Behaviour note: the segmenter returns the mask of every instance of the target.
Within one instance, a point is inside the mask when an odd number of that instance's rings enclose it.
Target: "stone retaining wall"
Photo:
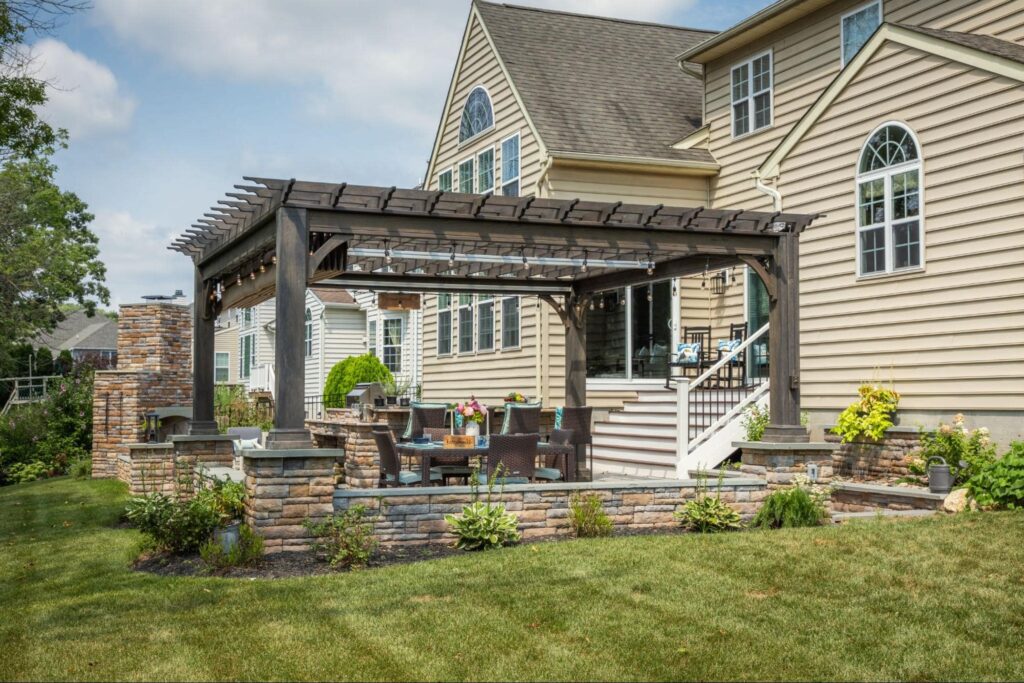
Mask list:
[[[814,465],[817,470],[816,483],[826,485],[831,482],[833,475],[833,453],[835,446],[828,443],[779,443],[757,442],[736,442],[732,445],[741,449],[741,461],[740,472],[748,476],[763,477],[769,489],[781,488],[790,485],[797,474],[809,475],[809,466]]]
[[[494,494],[493,500],[502,502],[519,518],[519,528],[525,539],[572,535],[568,517],[570,496],[574,493],[594,493],[603,499],[605,512],[611,517],[616,532],[674,527],[679,525],[672,514],[698,495],[700,481],[690,479],[659,482],[576,483],[511,485]],[[374,490],[340,489],[334,494],[334,508],[339,512],[359,503],[380,514],[374,523],[376,536],[386,545],[448,543],[454,540],[444,518],[446,514],[459,514],[463,506],[473,500],[470,487],[434,487]],[[722,485],[720,497],[748,520],[755,514],[767,492],[764,480],[731,478]],[[715,494],[716,486],[711,484],[709,494]]]
[[[831,496],[831,505],[833,512],[862,512],[880,510],[941,510],[945,495],[929,493],[926,489],[843,482],[838,482],[833,485]]]
[[[232,466],[233,446],[229,436],[174,436],[171,443],[138,443],[125,445],[127,453],[117,456],[116,477],[127,484],[131,495],[144,495],[148,493],[158,492],[168,495],[189,496],[198,486],[201,467]]]
[[[916,427],[894,427],[887,431],[885,437],[878,441],[868,441],[840,444],[840,438],[826,429],[825,441],[838,445],[833,455],[833,467],[836,473],[841,476],[864,478],[882,478],[908,476],[908,463],[920,448],[920,433]]]

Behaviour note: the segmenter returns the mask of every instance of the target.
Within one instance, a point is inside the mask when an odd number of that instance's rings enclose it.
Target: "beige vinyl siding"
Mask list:
[[[547,174],[544,185],[544,196],[560,199],[584,198],[588,200],[645,204],[662,204],[678,206],[706,206],[708,202],[708,177],[654,172],[608,170],[604,168],[588,168],[573,164],[567,164],[556,160]]]
[[[720,271],[709,271],[706,287],[701,286],[702,276],[694,276],[680,279],[680,336],[687,326],[711,326],[711,347],[713,355],[717,347],[717,340],[729,339],[730,325],[745,321],[744,296],[745,292],[744,275],[744,267],[730,269],[730,282],[722,293],[715,294],[710,279]]]
[[[351,356],[361,355],[367,353],[366,313],[355,307],[326,306],[319,328],[322,332],[322,370],[318,384],[311,388],[307,381],[307,392],[312,388],[316,388],[315,394],[321,393],[327,375],[335,364]]]
[[[747,46],[740,51],[713,61],[707,65],[705,108],[706,122],[710,124],[710,150],[721,167],[720,175],[712,181],[712,202],[715,207],[741,207],[752,210],[771,208],[771,198],[755,190],[750,174],[775,147],[840,70],[840,16],[864,4],[864,0],[841,0]],[[982,33],[1017,42],[1024,40],[1024,5],[1018,0],[882,0],[883,21],[958,31]],[[735,64],[768,48],[773,52],[773,126],[735,140],[731,136],[730,71]]]
[[[988,414],[1024,410],[1024,227],[1019,220],[1024,213],[1024,90],[1020,83],[890,42],[877,53],[781,164],[780,187],[787,210],[826,213],[801,238],[801,283],[802,383],[805,408],[836,412],[850,402],[858,382],[868,380],[893,381],[903,396],[901,408],[911,411],[971,411]],[[924,272],[869,279],[856,278],[855,177],[859,152],[871,131],[886,120],[899,120],[910,126],[920,141],[923,160]],[[963,10],[980,21],[975,7]]]
[[[239,382],[239,370],[238,366],[239,346],[238,324],[233,318],[223,326],[215,331],[215,353],[228,353],[228,383],[234,384]]]

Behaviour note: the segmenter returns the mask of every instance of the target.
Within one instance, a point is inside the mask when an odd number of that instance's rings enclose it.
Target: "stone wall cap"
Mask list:
[[[187,442],[194,442],[209,441],[216,442],[233,441],[235,437],[225,434],[223,435],[220,434],[216,435],[175,435],[170,437],[172,443]]]
[[[804,442],[786,443],[766,442],[736,441],[731,444],[735,448],[755,450],[784,452],[789,451],[835,451],[838,444],[826,442]]]
[[[169,450],[173,448],[173,444],[169,442],[163,442],[161,443],[142,443],[128,444],[127,447],[131,450]]]
[[[650,480],[611,482],[570,482],[508,485],[503,488],[503,493],[542,492],[606,490],[660,489],[695,488],[702,483],[696,479],[654,479]],[[473,488],[466,486],[441,486],[436,487],[368,488],[340,488],[335,491],[334,498],[396,497],[434,495],[470,494]],[[766,488],[766,481],[759,478],[729,478],[721,484],[723,490],[747,487]],[[708,491],[717,489],[717,484],[707,484]],[[487,495],[485,491],[481,491],[481,496]],[[499,494],[497,487],[494,494]]]
[[[947,494],[933,493],[924,489],[852,482],[840,482],[832,483],[833,489],[864,493],[872,493],[893,496],[899,496],[929,500],[944,500]]]
[[[345,453],[345,449],[306,448],[304,449],[242,449],[241,454],[243,458],[254,459],[284,459],[307,458],[338,458],[343,457]]]
[[[886,430],[886,434],[920,434],[922,431],[922,427],[918,425],[896,425]],[[838,438],[838,435],[833,434],[832,431],[836,425],[832,425],[825,427],[825,434]],[[877,443],[873,441],[867,441],[866,443]]]

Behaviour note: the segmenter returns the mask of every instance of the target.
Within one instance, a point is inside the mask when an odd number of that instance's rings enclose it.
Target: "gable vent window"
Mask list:
[[[841,17],[841,62],[844,67],[857,53],[863,46],[881,23],[882,15],[881,3],[876,1],[855,10]]]
[[[459,140],[460,144],[493,127],[494,123],[492,104],[487,91],[481,86],[477,86],[469,94],[463,109],[460,125]]]
[[[923,219],[921,173],[922,168],[918,145],[912,132],[902,124],[888,123],[876,130],[869,138],[862,151],[858,167],[857,197],[858,272],[861,277],[920,269],[923,265]]]
[[[766,52],[734,67],[731,73],[732,129],[734,138],[772,126],[772,52]]]

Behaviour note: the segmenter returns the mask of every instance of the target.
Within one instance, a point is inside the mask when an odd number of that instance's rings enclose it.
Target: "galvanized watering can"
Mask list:
[[[942,457],[938,456],[932,456],[928,461],[928,474],[929,488],[932,493],[947,493],[951,491],[954,481],[950,467]],[[931,464],[936,460],[941,464]]]

